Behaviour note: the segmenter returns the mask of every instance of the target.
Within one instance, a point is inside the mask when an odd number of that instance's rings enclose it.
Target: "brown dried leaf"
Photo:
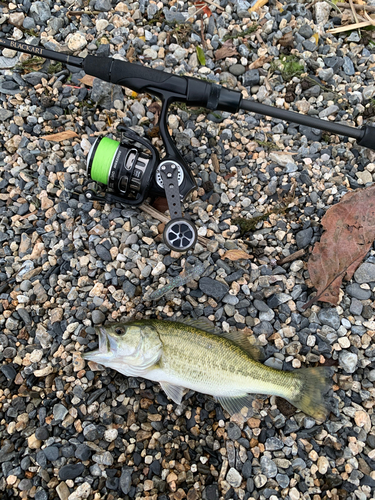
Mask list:
[[[249,259],[250,257],[251,256],[244,251],[239,249],[232,249],[234,250],[229,250],[224,254],[223,259],[226,258],[232,261],[242,260],[245,259]]]
[[[148,111],[154,113],[155,116],[154,117],[153,125],[155,126],[158,122],[161,111],[161,106],[158,102],[154,102],[148,107]]]
[[[293,47],[293,40],[294,42],[293,32],[289,32],[285,34],[279,39],[279,41],[280,45],[284,47]]]
[[[84,75],[82,79],[79,79],[79,81],[83,84],[87,86],[93,86],[93,82],[95,77],[94,77],[90,75]]]
[[[135,50],[133,46],[131,46],[127,52],[126,55],[127,60],[131,63],[135,61],[135,56],[134,58]]]
[[[350,280],[369,250],[375,238],[375,184],[365,189],[358,189],[345,195],[340,202],[329,209],[322,219],[322,224],[325,230],[320,241],[315,246],[308,262],[308,269],[311,280],[317,290],[316,296],[303,307],[308,308],[313,303],[318,300],[335,305],[339,303],[340,287],[343,279]]]
[[[157,197],[152,204],[153,207],[157,210],[163,213],[167,211],[169,207],[168,206],[167,199],[164,197]]]
[[[230,57],[236,54],[237,54],[237,50],[233,45],[232,40],[227,40],[220,49],[216,50],[215,54],[215,58],[216,60],[223,59],[227,57]]]
[[[249,65],[249,69],[257,69],[263,67],[263,65],[271,61],[272,57],[262,56]]]
[[[77,133],[71,130],[67,130],[62,132],[54,134],[43,136],[42,135],[42,139],[46,139],[45,140],[58,142],[70,139],[75,137],[79,137]]]

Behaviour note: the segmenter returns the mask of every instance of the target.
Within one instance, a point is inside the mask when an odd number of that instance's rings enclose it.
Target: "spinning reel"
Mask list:
[[[86,190],[85,195],[88,200],[95,200],[105,203],[123,203],[135,206],[141,204],[149,195],[166,197],[171,219],[165,227],[163,234],[164,241],[170,249],[180,252],[184,252],[190,249],[195,245],[197,238],[197,232],[193,223],[182,216],[181,204],[187,196],[196,186],[195,181],[180,155],[173,151],[174,156],[161,160],[157,150],[149,141],[123,125],[119,125],[117,129],[121,136],[121,140],[117,141],[106,137],[97,139],[90,149],[87,161],[87,172],[91,179],[106,186],[108,190],[104,195],[97,195],[93,190]],[[166,137],[171,139],[165,131]]]

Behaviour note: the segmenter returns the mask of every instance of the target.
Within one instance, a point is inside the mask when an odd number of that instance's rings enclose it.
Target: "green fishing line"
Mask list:
[[[92,164],[91,173],[91,178],[96,181],[102,183],[106,185],[108,184],[108,178],[112,162],[117,149],[120,143],[112,139],[104,137],[100,142],[95,152]]]

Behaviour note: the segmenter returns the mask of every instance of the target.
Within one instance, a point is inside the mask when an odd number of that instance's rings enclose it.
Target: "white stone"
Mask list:
[[[87,499],[91,493],[92,489],[89,483],[86,482],[82,484],[78,486],[78,487],[74,492],[69,495],[68,500],[78,500]]]
[[[151,273],[154,276],[158,276],[164,273],[166,269],[166,267],[162,262],[158,262],[158,263]]]
[[[105,19],[101,19],[96,21],[96,28],[98,32],[104,31],[105,29],[109,24],[109,22]]]
[[[104,433],[104,439],[108,442],[114,442],[118,435],[118,430],[116,429],[107,429]]]
[[[178,47],[174,52],[173,54],[176,58],[177,60],[181,60],[185,58],[187,54],[188,51],[185,49],[181,47]]]
[[[41,350],[35,349],[37,350],[33,350],[30,354],[29,361],[30,359],[31,363],[36,363],[40,362],[43,356],[43,351]]]
[[[82,50],[87,44],[86,36],[78,32],[70,36],[67,43],[70,50],[75,51]]]
[[[241,485],[242,480],[242,476],[240,474],[235,468],[231,467],[228,472],[226,478],[227,481],[232,487],[237,488]]]

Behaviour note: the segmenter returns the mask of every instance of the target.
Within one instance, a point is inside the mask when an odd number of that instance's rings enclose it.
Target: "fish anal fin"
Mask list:
[[[180,404],[182,400],[183,394],[185,388],[180,386],[174,385],[167,382],[160,382],[160,384],[162,388],[168,397],[173,400],[176,404]]]
[[[261,345],[257,341],[253,335],[248,336],[240,331],[233,331],[229,332],[222,332],[221,335],[240,347],[253,359],[257,361],[262,361],[264,358],[264,354]]]
[[[247,394],[237,396],[229,397],[228,396],[216,397],[218,401],[227,412],[231,415],[238,413],[241,413],[242,408],[246,408],[248,409],[252,407],[252,402],[254,399],[254,397]]]

